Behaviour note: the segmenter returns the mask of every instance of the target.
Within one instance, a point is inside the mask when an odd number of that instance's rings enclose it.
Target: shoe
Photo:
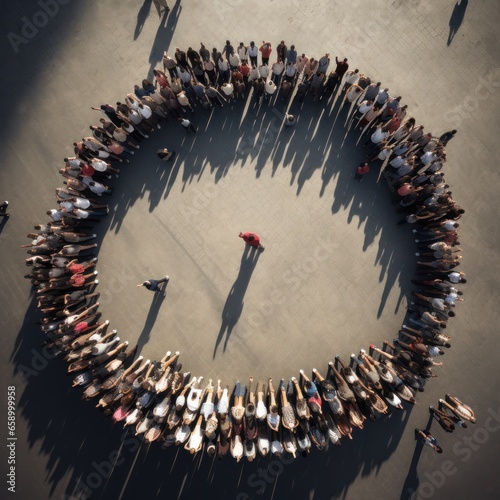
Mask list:
[[[412,230],[413,233],[417,233],[417,230],[415,229]]]
[[[159,123],[157,126],[157,129],[161,129],[161,125]]]
[[[92,234],[92,237],[95,237],[93,238],[97,237],[97,234]]]
[[[132,155],[136,154],[132,151],[128,154]]]
[[[415,256],[420,256],[420,253],[417,252],[416,254],[415,252]]]
[[[144,135],[144,138],[149,138],[149,135]]]
[[[170,279],[168,275],[164,277],[166,278],[166,281],[168,283]]]
[[[420,241],[418,239],[414,239],[416,240],[414,241],[418,243]]]

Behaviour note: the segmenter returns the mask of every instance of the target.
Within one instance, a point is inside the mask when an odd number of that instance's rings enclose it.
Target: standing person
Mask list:
[[[237,52],[239,57],[241,61],[241,62],[246,61],[248,61],[248,50],[246,46],[245,46],[243,42],[240,42],[239,47],[238,45]]]
[[[234,53],[231,53],[228,59],[230,66],[230,68],[233,72],[236,68],[237,69],[240,64],[240,59],[238,55],[239,54],[232,52]]]
[[[274,83],[278,85],[282,75],[285,67],[282,59],[278,59],[272,66],[272,73],[271,77]]]
[[[201,58],[203,62],[210,60],[210,53],[208,49],[206,49],[205,45],[202,43],[200,43],[200,47],[199,52]]]
[[[287,51],[286,56],[286,62],[289,63],[295,64],[297,61],[297,55],[298,55],[294,45],[291,45],[289,50]]]
[[[329,53],[327,53],[322,57],[320,58],[318,66],[318,72],[323,73],[321,74],[326,75],[330,62]]]
[[[182,67],[183,68],[187,71],[189,70],[188,66],[188,62],[186,52],[182,51],[177,47],[175,50],[175,54],[174,55],[175,59],[177,62],[178,66]]]
[[[443,451],[439,445],[436,438],[427,430],[423,430],[416,428],[415,431],[415,439],[421,439],[424,445],[430,446],[432,448],[438,453],[442,453]]]
[[[220,59],[222,55],[220,51],[219,51],[214,47],[212,50],[212,58],[216,67],[218,66],[219,59]]]
[[[117,112],[114,107],[108,104],[102,104],[99,108],[91,107],[92,111],[93,110],[99,111],[105,114],[109,119],[112,122],[117,126],[121,126],[123,122],[118,115]]]
[[[230,55],[234,53],[234,49],[229,40],[226,40],[226,43],[223,49],[225,57],[229,60]]]
[[[263,43],[259,49],[260,53],[261,51],[262,63],[264,65],[268,65],[269,63],[270,54],[272,53],[272,47],[270,43],[268,42],[263,42]]]
[[[211,86],[206,86],[205,88],[205,92],[211,103],[216,105],[222,108],[223,106],[222,101],[225,101],[225,99],[222,95],[215,87]]]
[[[196,133],[196,129],[193,125],[188,119],[180,117],[179,119],[178,119],[182,126],[183,126],[187,133],[191,133],[189,132],[192,131],[195,133]]]
[[[251,41],[250,44],[247,49],[248,49],[248,55],[250,59],[250,65],[251,67],[256,66],[256,68],[258,63],[257,59],[258,53],[258,49],[255,45],[254,41]]]
[[[159,17],[160,18],[161,18],[163,14],[167,13],[171,10],[169,8],[166,0],[153,0],[154,6],[156,7]]]
[[[446,146],[449,141],[450,140],[454,137],[457,132],[458,131],[454,129],[454,130],[449,131],[440,136],[439,141],[443,144],[441,145]]]
[[[192,69],[193,68],[200,63],[201,59],[199,53],[196,51],[191,47],[189,47],[186,54],[188,59],[191,64]]]
[[[293,83],[295,79],[297,71],[296,66],[295,64],[290,61],[289,61],[286,66],[284,78],[287,82]],[[274,67],[273,70],[274,72]]]
[[[5,210],[7,210],[9,203],[8,201],[2,201],[4,202],[0,203],[0,216],[3,217],[8,217],[11,215]]]
[[[305,68],[308,62],[309,62],[309,58],[303,53],[297,58],[297,75],[300,75]]]
[[[246,244],[260,250],[264,250],[265,247],[260,243],[260,237],[255,233],[250,232],[246,232],[244,233],[240,232],[239,235],[240,239],[242,237]]]
[[[335,58],[336,62],[336,67],[335,71],[341,80],[344,75],[347,71],[349,66],[347,60],[348,62],[347,58],[345,58],[341,61],[339,61],[337,57]]]
[[[143,286],[149,290],[155,292],[160,292],[162,291],[159,287],[158,285],[164,283],[168,283],[170,279],[168,275],[163,278],[158,280],[153,279],[149,279],[140,284],[137,285],[137,287],[143,287]]]
[[[169,73],[171,78],[173,79],[177,78],[177,74],[176,70],[177,64],[176,60],[168,56],[167,52],[164,52],[163,59],[163,65],[165,73],[168,70]]]
[[[166,148],[162,148],[157,150],[157,155],[161,160],[166,161],[174,160],[176,155],[176,151],[171,151]]]
[[[362,162],[358,167],[355,174],[354,173],[354,178],[361,182],[366,174],[368,174],[370,169],[368,163],[364,162]]]
[[[286,59],[287,51],[288,51],[284,41],[282,39],[279,45],[278,45],[276,49],[277,53],[277,58],[282,60],[284,62]]]
[[[375,83],[371,84],[366,88],[364,96],[364,99],[370,101],[375,101],[376,98],[380,90],[381,82],[377,82],[375,85]]]
[[[208,78],[211,85],[215,85],[217,80],[216,70],[213,62],[210,59],[205,61],[204,62],[203,64],[204,70]]]

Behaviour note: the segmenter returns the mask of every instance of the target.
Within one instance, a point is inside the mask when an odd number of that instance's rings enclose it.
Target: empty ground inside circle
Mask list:
[[[213,111],[198,111],[192,119],[199,132],[188,135],[172,119],[145,142],[128,165],[124,165],[111,203],[114,208],[101,231],[106,234],[99,253],[99,271],[102,311],[122,338],[138,345],[144,358],[159,359],[167,350],[180,352],[184,370],[228,383],[253,375],[256,379],[291,377],[301,368],[326,370],[326,363],[338,353],[346,360],[351,352],[394,336],[403,318],[409,282],[415,263],[413,244],[407,229],[396,226],[397,219],[386,186],[376,184],[377,166],[361,184],[352,177],[355,167],[364,157],[364,149],[354,145],[359,132],[353,132],[344,140],[345,108],[333,126],[337,109],[314,102],[298,112],[299,120],[293,129],[281,129],[282,113],[278,107],[246,108],[242,102]],[[267,248],[261,253],[246,250],[237,233],[248,230],[258,232]],[[134,286],[147,278],[158,278],[170,275],[165,297]],[[177,151],[177,160],[166,163],[158,160],[155,149],[166,146]]]

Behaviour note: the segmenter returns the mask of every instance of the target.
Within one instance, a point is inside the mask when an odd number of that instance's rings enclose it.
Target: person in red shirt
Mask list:
[[[368,163],[361,163],[357,169],[357,170],[354,176],[358,181],[362,181],[363,177],[370,171]]]
[[[246,233],[239,232],[239,237],[244,239],[245,243],[251,246],[260,250],[264,250],[265,247],[260,243],[260,238],[257,234],[250,232],[244,232]]]
[[[258,49],[261,53],[262,59],[262,64],[264,65],[268,65],[269,63],[270,53],[271,55],[272,49],[271,44],[268,42],[263,42],[263,45]]]

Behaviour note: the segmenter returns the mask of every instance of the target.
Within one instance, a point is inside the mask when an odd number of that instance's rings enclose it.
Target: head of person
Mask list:
[[[254,41],[251,41],[250,44],[251,47],[254,47],[255,45]]]
[[[460,277],[459,282],[464,284],[467,283],[467,279],[462,277]]]
[[[306,389],[310,389],[312,387],[312,383],[308,380],[306,380],[304,385]]]
[[[230,45],[230,41],[228,40],[226,40],[226,45]]]
[[[205,49],[205,45],[201,42],[200,43],[200,47],[201,49]]]
[[[249,241],[253,241],[255,239],[254,235],[249,235],[248,238]]]
[[[378,87],[382,86],[381,85],[381,82],[377,82],[376,85]]]
[[[456,131],[455,129],[451,131],[451,135],[455,135],[457,133],[457,129]]]
[[[290,47],[290,50],[294,50],[295,49],[295,45],[292,44]]]
[[[344,58],[343,61],[345,63],[347,63],[348,59],[346,58]]]

